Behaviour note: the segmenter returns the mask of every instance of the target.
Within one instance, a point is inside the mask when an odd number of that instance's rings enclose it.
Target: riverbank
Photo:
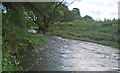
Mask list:
[[[17,42],[18,39],[14,40],[13,39],[15,38],[11,39],[11,37],[9,37],[12,42],[16,42],[14,44],[9,42],[8,41],[3,43],[2,50],[2,71],[23,71],[23,68],[19,66],[19,60],[17,59],[21,56],[19,55],[22,51],[22,53],[26,51],[28,50],[26,49],[32,49],[36,46],[44,46],[45,45],[47,41],[46,42],[46,37],[42,34],[33,34],[27,33],[27,34],[26,38],[25,36],[21,37],[19,35],[19,38],[22,38]],[[14,50],[11,46],[11,45],[14,46]],[[3,38],[5,42],[5,37],[3,37]]]
[[[107,21],[106,22],[102,22],[92,21],[94,22],[88,21],[80,21],[76,22],[72,21],[74,22],[68,22],[70,23],[66,22],[67,23],[63,22],[57,23],[50,25],[49,32],[45,33],[48,35],[52,35],[59,36],[70,39],[85,41],[87,41],[100,44],[109,46],[113,47],[118,48],[118,24],[116,23],[111,22]],[[106,24],[108,25],[105,25]]]
[[[72,21],[74,22],[61,22],[53,24],[51,24],[48,31],[45,35],[43,34],[36,34],[32,33],[32,34],[27,33],[27,36],[18,36],[18,39],[15,40],[13,37],[12,40],[10,36],[3,37],[4,41],[6,37],[11,40],[15,44],[8,42],[4,42],[3,45],[4,45],[3,48],[3,71],[16,71],[20,70],[18,64],[19,66],[19,62],[17,60],[16,56],[13,56],[9,53],[11,53],[9,49],[13,47],[9,46],[12,45],[15,47],[16,47],[15,52],[12,53],[18,53],[21,49],[22,51],[28,48],[26,47],[30,45],[32,46],[30,47],[41,46],[42,46],[46,44],[47,42],[45,36],[50,35],[56,36],[60,36],[65,38],[77,40],[86,41],[92,42],[105,45],[116,48],[118,48],[118,44],[117,43],[118,39],[117,35],[118,36],[117,32],[118,28],[118,24],[110,25],[108,26],[104,25],[104,22],[98,22],[80,21],[76,22]],[[14,59],[16,63],[14,64],[13,64],[9,56],[11,56],[13,61]],[[37,28],[36,26],[31,29]],[[17,41],[19,39],[20,39],[18,43]],[[8,63],[9,61],[10,63],[10,64]],[[17,43],[15,43],[16,41]],[[7,53],[6,51],[7,49]]]
[[[87,42],[76,40],[66,39],[61,37],[55,36],[47,36],[47,41],[48,41],[46,45],[42,47],[38,46],[37,46],[33,49],[27,49],[27,51],[22,53],[20,57],[20,64],[26,72],[27,71],[117,71],[118,69],[118,49],[114,49],[110,47],[102,45],[89,42]]]

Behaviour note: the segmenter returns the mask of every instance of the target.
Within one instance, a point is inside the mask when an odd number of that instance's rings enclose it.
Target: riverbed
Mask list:
[[[20,57],[20,66],[22,66],[25,71],[117,71],[118,69],[118,54],[120,54],[118,51],[118,49],[107,46],[102,45],[88,42],[80,41],[76,40],[66,39],[61,37],[55,36],[47,36],[47,41],[48,39],[47,45],[43,47],[37,46],[33,49],[29,49],[25,52],[22,53]]]

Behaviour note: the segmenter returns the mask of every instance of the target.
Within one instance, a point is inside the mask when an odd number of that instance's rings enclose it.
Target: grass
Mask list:
[[[0,73],[1,73],[2,69],[2,63],[1,65],[2,59],[2,36],[0,34]]]
[[[112,22],[108,21],[104,22],[92,21],[94,22],[88,21],[80,21],[76,22],[72,21],[74,22],[68,22],[70,23],[66,22],[60,23],[61,22],[57,23],[56,23],[50,26],[49,30],[50,31],[46,33],[49,35],[51,35],[60,36],[65,38],[79,40],[92,42],[105,45],[113,47],[118,48],[118,33],[117,35],[118,29],[118,24],[115,24],[111,21]],[[107,23],[108,25],[107,25],[103,25]],[[108,24],[113,24],[111,25]]]
[[[48,35],[52,35],[64,37],[65,38],[79,40],[92,42],[101,44],[113,47],[118,48],[118,33],[117,35],[118,31],[118,24],[110,25],[105,25],[103,24],[107,24],[105,23],[110,24],[114,22],[99,22],[93,21],[95,22],[87,21],[80,21],[76,22],[72,21],[74,22],[60,22],[50,25],[49,30],[46,34]],[[7,35],[3,37],[2,52],[2,71],[21,71],[22,69],[23,68],[19,67],[19,61],[17,61],[17,57],[13,55],[9,54],[11,53],[11,50],[9,49],[14,49],[15,53],[19,53],[22,50],[26,50],[28,48],[36,46],[36,45],[43,46],[45,45],[47,41],[46,40],[45,36],[42,34],[17,34],[19,33],[15,34],[13,32],[13,35],[11,35],[10,33],[8,34]],[[34,27],[30,28],[32,29],[38,29],[38,27],[36,26]]]
[[[19,39],[19,43],[13,44],[8,42],[4,42],[2,48],[2,71],[22,71],[23,70],[22,67],[19,66],[19,62],[17,58],[18,56],[19,58],[19,52],[20,52],[24,50],[24,52],[27,48],[28,49],[37,45],[42,46],[46,44],[46,39],[44,35],[42,34],[28,34],[27,33],[28,37],[22,37],[20,41]],[[13,50],[11,51],[12,48],[11,45],[15,46],[14,47],[14,52]],[[11,42],[15,42],[18,40],[15,40]],[[17,54],[18,55],[13,55],[13,54]],[[4,37],[3,40],[5,39]]]
[[[33,47],[37,45],[39,46],[43,46],[46,45],[46,41],[47,43],[45,36],[42,34],[28,34],[30,35],[29,39],[30,38],[28,41],[32,44]]]

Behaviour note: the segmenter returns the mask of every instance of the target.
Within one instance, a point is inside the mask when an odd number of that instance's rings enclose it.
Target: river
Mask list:
[[[66,39],[61,37],[55,36],[47,36],[47,41],[48,39],[47,45],[43,47],[37,46],[33,49],[29,49],[25,52],[22,53],[20,57],[20,66],[22,66],[25,71],[117,71],[118,69],[118,53],[118,49],[93,43],[81,41],[76,40]]]

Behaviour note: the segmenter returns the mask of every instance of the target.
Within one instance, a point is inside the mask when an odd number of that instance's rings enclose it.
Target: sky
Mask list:
[[[104,20],[104,18],[109,19],[113,19],[114,18],[118,19],[118,3],[120,0],[80,0],[82,1],[77,2],[79,1],[75,1],[73,4],[69,5],[68,9],[69,8],[71,10],[74,8],[79,8],[81,16],[84,17],[85,15],[89,15],[90,16],[95,20]]]

